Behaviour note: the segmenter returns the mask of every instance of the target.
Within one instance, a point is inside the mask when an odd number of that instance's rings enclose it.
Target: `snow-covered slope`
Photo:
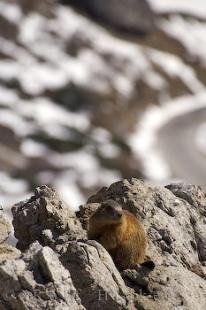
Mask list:
[[[89,193],[122,177],[152,175],[144,167],[149,167],[147,155],[150,149],[145,148],[143,153],[136,141],[142,132],[142,120],[139,124],[144,109],[147,116],[150,111],[159,110],[167,102],[172,103],[182,96],[196,97],[205,90],[205,81],[201,74],[204,69],[204,60],[201,64],[201,71],[196,65],[196,61],[203,60],[203,55],[194,47],[199,34],[194,29],[190,32],[194,45],[182,34],[188,31],[190,24],[182,15],[171,14],[170,19],[160,16],[158,20],[159,31],[144,40],[137,37],[130,40],[124,36],[116,36],[69,7],[53,4],[45,11],[39,8],[40,3],[36,2],[30,11],[12,2],[2,1],[0,5],[0,20],[5,26],[0,31],[0,167],[1,171],[0,192],[0,200],[3,205],[9,205],[17,199],[16,195],[24,197],[35,186],[42,183],[52,184],[73,207],[77,207]],[[188,52],[183,55],[161,47],[165,38],[175,47],[180,45]],[[158,113],[152,112],[149,125],[158,123]],[[194,18],[194,22],[204,31],[206,24]],[[179,20],[180,31],[175,31],[175,18]],[[156,162],[151,162],[157,169],[156,177],[159,178],[159,169]],[[145,145],[150,136],[149,132],[145,138]],[[155,179],[155,170],[151,177]],[[195,53],[195,58],[190,58]],[[166,178],[165,174],[160,177]]]

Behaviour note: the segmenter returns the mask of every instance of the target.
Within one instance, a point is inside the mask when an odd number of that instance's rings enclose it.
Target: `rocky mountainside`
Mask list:
[[[160,187],[132,178],[117,182],[108,187],[101,190],[89,198],[86,204],[81,206],[80,211],[75,214],[73,210],[59,200],[58,193],[46,186],[42,186],[36,189],[34,194],[30,199],[17,203],[12,209],[15,235],[18,240],[17,247],[22,250],[22,254],[12,247],[10,254],[1,244],[0,257],[0,310],[11,309],[17,310],[28,309],[128,309],[143,309],[147,310],[162,309],[174,310],[172,309],[202,310],[206,308],[206,201],[206,195],[199,187],[181,183]],[[141,220],[147,232],[149,239],[149,244],[147,254],[155,263],[155,267],[152,271],[143,265],[134,270],[119,271],[107,251],[97,242],[93,240],[87,240],[87,234],[85,229],[89,214],[107,199],[113,199],[117,201]],[[6,232],[1,242],[7,237],[8,233],[7,225],[0,224],[1,231],[5,228]],[[8,259],[4,260],[6,250]]]
[[[161,172],[158,165],[149,157],[146,166],[144,160],[152,153],[145,148],[147,138],[138,135],[143,112],[151,107],[158,112],[163,106],[187,95],[194,97],[205,91],[205,70],[204,35],[200,36],[198,31],[205,32],[205,16],[181,11],[154,11],[143,1],[128,1],[127,10],[129,18],[125,15],[123,31],[119,25],[119,19],[114,19],[117,24],[111,23],[113,10],[110,17],[101,7],[95,6],[98,1],[91,1],[87,8],[77,6],[77,1],[62,1],[51,1],[1,0],[0,5],[0,174],[0,200],[6,206],[17,199],[26,195],[36,186],[43,183],[50,184],[55,187],[63,198],[73,205],[78,206],[88,195],[101,186],[106,185],[123,177],[151,177],[151,169],[157,168],[154,173],[155,177]],[[136,24],[130,25],[137,3],[141,9],[137,15]],[[149,123],[156,124],[159,116],[154,113]],[[120,15],[124,8],[122,0],[118,11]]]

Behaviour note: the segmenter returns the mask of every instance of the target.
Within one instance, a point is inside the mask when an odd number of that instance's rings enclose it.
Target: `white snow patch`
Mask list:
[[[162,91],[163,89],[167,88],[168,84],[166,80],[162,77],[161,76],[161,75],[156,72],[152,71],[150,71],[145,74],[144,78],[148,86],[156,90]],[[162,57],[164,57],[163,54]]]
[[[11,220],[12,218],[11,211],[11,207],[15,204],[20,201],[22,201],[31,197],[32,193],[31,192],[27,192],[15,193],[14,194],[10,193],[2,193],[0,190],[0,204],[2,205],[5,212]],[[11,239],[13,235],[10,235]]]
[[[188,52],[188,55],[194,60],[200,60],[206,67],[206,22],[201,22],[194,19],[187,20],[180,16],[176,15],[171,17],[167,20],[165,19],[160,22],[161,29],[169,35],[181,42]]]
[[[92,155],[84,151],[80,151],[78,152],[71,152],[62,154],[56,153],[58,154],[54,154],[49,158],[49,162],[58,167],[66,167],[70,168],[75,167],[76,171],[82,172],[82,174],[97,170],[99,166],[98,163],[97,159]]]
[[[14,79],[18,77],[19,72],[20,68],[19,64],[16,63],[16,61],[6,60],[2,60],[4,61],[0,61],[0,77],[2,80],[9,81]]]
[[[49,20],[36,14],[32,14],[21,23],[19,39],[32,53],[39,57],[43,58],[47,61],[47,65],[42,64],[39,66],[36,62],[32,67],[32,72],[27,65],[27,71],[24,67],[19,74],[21,83],[26,91],[33,94],[40,94],[45,89],[53,88],[63,86],[71,82],[84,88],[98,92],[103,95],[111,93],[111,89],[115,89],[120,96],[125,102],[128,97],[136,88],[136,80],[142,76],[142,74],[151,69],[148,59],[145,57],[143,48],[135,44],[123,41],[114,37],[107,31],[71,9],[59,6],[56,10],[54,18]],[[65,39],[69,42],[74,40],[86,42],[85,48],[82,48],[76,57],[71,56],[66,53]],[[111,56],[112,58],[112,65],[106,59]],[[51,33],[58,33],[58,39]]]
[[[161,181],[168,180],[171,176],[171,172],[167,163],[160,151],[157,147],[157,143],[158,133],[162,126],[164,125],[172,119],[180,115],[193,111],[202,107],[206,107],[206,93],[205,91],[196,95],[184,96],[168,102],[162,106],[155,106],[148,108],[142,117],[137,127],[135,132],[129,138],[129,143],[134,153],[136,153],[142,161],[144,168],[144,172],[146,177],[151,180],[160,182]]]
[[[8,106],[10,107],[14,105],[18,100],[18,96],[15,90],[11,90],[5,87],[1,86],[0,87],[0,106]]]
[[[152,49],[151,48],[148,52],[148,56],[149,55],[151,60],[170,76],[174,78],[175,77],[177,77],[184,82],[187,87],[194,93],[198,93],[204,89],[204,85],[199,81],[194,70],[190,67],[183,63],[183,61],[178,57],[168,53],[159,51]]]
[[[18,135],[21,136],[25,136],[29,134],[34,132],[35,128],[29,121],[27,121],[24,119],[13,110],[1,109],[0,118],[0,124],[2,124],[9,127],[14,132]]]
[[[113,182],[121,178],[120,173],[116,171],[103,168],[100,164],[95,156],[84,150],[77,152],[72,152],[61,154],[52,154],[48,159],[49,162],[58,167],[65,167],[65,169],[69,169],[71,173],[75,172],[75,177],[84,187],[88,188],[95,187],[97,183],[99,185],[108,185]]]
[[[70,207],[74,210],[77,211],[80,205],[84,203],[85,203],[85,198],[82,194],[78,188],[77,184],[71,178],[69,174],[70,173],[62,173],[62,174],[58,176],[58,177],[54,182],[54,186],[57,191],[59,194],[61,199],[67,203],[69,207]]]
[[[6,80],[13,79],[17,79],[26,93],[34,95],[41,95],[45,90],[58,89],[72,83],[84,89],[93,91],[101,95],[106,96],[114,91],[119,95],[119,102],[127,103],[132,94],[137,91],[136,87],[138,79],[141,79],[151,87],[156,90],[160,90],[168,86],[164,78],[158,73],[154,71],[150,63],[149,55],[146,51],[151,49],[129,42],[124,41],[113,36],[107,31],[71,9],[59,6],[56,10],[54,18],[48,19],[35,13],[25,17],[20,26],[19,41],[26,46],[27,50],[7,40],[0,41],[0,48],[18,62],[12,60],[0,62],[0,77]],[[77,55],[69,55],[66,51],[67,45],[76,40],[82,42],[83,46]],[[46,61],[40,63],[33,55]],[[194,88],[198,86],[196,82],[193,87]],[[53,34],[58,33],[58,38]]]
[[[27,68],[21,68],[19,74],[19,79],[24,90],[30,94],[35,95],[43,93],[45,89],[54,89],[59,88],[65,85],[65,73],[60,70],[48,64],[40,64],[37,63],[32,65],[27,72]]]
[[[9,176],[9,175],[4,172],[0,171],[0,192],[4,193],[8,193],[12,195],[15,194],[20,193],[24,193],[27,189],[27,185],[26,181],[19,179],[14,179]]]
[[[118,156],[121,152],[118,146],[112,144],[112,136],[110,132],[103,128],[97,127],[92,132],[91,137],[96,143],[98,150],[103,157],[108,158],[114,158]]]
[[[40,128],[45,130],[52,134],[53,131],[55,135],[55,129],[58,130],[58,126],[62,126],[74,128],[81,132],[85,132],[89,127],[90,123],[89,116],[85,113],[77,113],[71,112],[46,98],[37,98],[30,102],[22,102],[18,105],[17,110],[22,116],[32,118],[39,127]],[[61,134],[65,133],[59,128]]]
[[[18,63],[28,65],[28,66],[35,62],[35,58],[24,48],[19,46],[13,42],[6,39],[2,37],[0,37],[0,51],[6,55],[12,58],[12,59],[16,59]]]
[[[110,141],[112,137],[111,133],[107,130],[105,128],[97,127],[94,129],[93,130],[91,134],[91,137],[97,142],[102,143],[106,143]]]
[[[120,149],[118,147],[111,143],[107,143],[103,144],[103,143],[98,146],[98,150],[103,157],[106,158],[114,158],[118,157],[121,153]]]
[[[13,3],[8,3],[1,1],[0,4],[0,15],[4,16],[6,19],[13,23],[17,24],[21,21],[22,17],[22,12],[20,8],[17,4]]]
[[[33,140],[29,139],[26,139],[22,141],[21,146],[21,150],[23,154],[29,157],[40,157],[47,156],[49,152],[49,150],[46,146],[45,144],[42,144]]]
[[[45,26],[46,22],[46,18],[39,14],[35,13],[32,13],[28,15],[30,16],[25,17],[21,24],[20,23],[19,35],[18,37],[21,42],[26,44],[33,43],[33,41],[37,41],[39,37],[39,35],[43,30]]]
[[[153,9],[157,12],[162,13],[166,13],[168,12],[173,13],[177,12],[182,13],[193,15],[195,15],[202,18],[206,18],[206,1],[204,0],[149,0],[150,3]]]
[[[196,135],[195,143],[196,145],[198,150],[205,156],[206,156],[206,123],[202,123],[204,124],[199,125],[197,129],[196,133],[195,137]]]

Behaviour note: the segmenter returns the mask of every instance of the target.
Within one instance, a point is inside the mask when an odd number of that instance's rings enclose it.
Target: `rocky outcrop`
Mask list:
[[[1,214],[0,217],[0,243],[4,242],[8,237],[11,231],[11,226],[6,218]]]
[[[0,285],[0,309],[17,309],[15,310],[26,309],[85,309],[81,305],[80,299],[76,290],[73,285],[69,271],[65,269],[60,262],[56,253],[50,247],[41,247],[38,243],[34,243],[21,259],[3,262],[0,267],[0,274],[1,278]]]
[[[34,196],[32,196],[29,200],[19,203],[12,208],[13,218],[13,224],[15,231],[15,236],[18,240],[17,245],[19,249],[24,250],[33,242],[37,240],[42,244],[47,245],[54,245],[65,242],[69,240],[81,239],[85,239],[85,232],[82,227],[73,210],[60,200],[56,192],[46,186],[41,186],[35,190]]]
[[[46,186],[37,188],[33,197],[26,201],[18,203],[12,209],[14,217],[13,224],[18,241],[17,245],[20,249],[24,250],[20,258],[5,261],[0,264],[0,294],[1,304],[7,309],[99,309],[141,309],[150,310],[163,308],[172,310],[179,308],[204,310],[206,306],[206,219],[206,195],[199,187],[180,183],[176,184],[171,184],[165,187],[157,186],[133,178],[123,180],[101,190],[89,198],[87,203],[75,214],[71,209],[61,202],[55,191]],[[117,201],[126,209],[133,213],[143,222],[149,237],[147,256],[156,264],[153,270],[143,265],[132,270],[128,269],[120,272],[107,251],[96,241],[87,239],[86,229],[89,215],[106,199],[113,199]]]

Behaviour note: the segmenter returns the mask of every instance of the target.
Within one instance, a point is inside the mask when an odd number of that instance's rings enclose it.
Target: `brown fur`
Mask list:
[[[127,211],[122,209],[120,205],[116,202],[112,200],[108,200],[99,207],[91,216],[89,220],[89,224],[88,235],[89,239],[94,239],[101,243],[111,255],[118,267],[123,269],[135,267],[136,265],[144,262],[146,249],[147,245],[147,238],[146,233],[141,223],[134,215]]]

